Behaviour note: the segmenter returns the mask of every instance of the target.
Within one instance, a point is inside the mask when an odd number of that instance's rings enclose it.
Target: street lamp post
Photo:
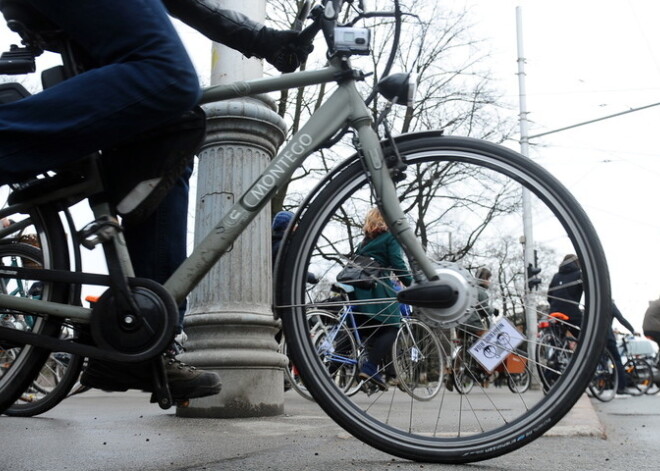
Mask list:
[[[280,415],[283,411],[283,370],[287,358],[279,353],[275,337],[279,327],[272,314],[272,272],[270,226],[270,212],[267,207],[256,217],[248,228],[190,296],[189,308],[184,324],[188,339],[184,361],[219,373],[223,384],[220,394],[191,401],[189,406],[177,408],[177,416],[194,417],[246,417]],[[248,98],[218,103],[205,107],[207,118],[207,138],[199,155],[195,239],[209,232],[267,165],[286,135],[286,126],[275,110],[273,100]],[[257,78],[262,75],[262,63],[255,59],[247,59],[237,52],[222,45],[213,44],[211,79],[213,85]],[[220,6],[242,12],[254,20],[263,22],[265,15],[265,0],[244,1],[226,0],[217,2]]]
[[[517,42],[518,56],[518,72],[520,119],[520,138],[521,153],[528,158],[529,152],[529,146],[525,75],[524,67],[525,63],[522,34],[522,16],[521,7],[516,7]],[[522,201],[523,209],[523,236],[520,240],[523,244],[524,258],[524,273],[527,273],[527,268],[534,259],[534,244],[532,220],[532,213],[530,192],[523,187]],[[531,346],[535,345],[537,334],[537,317],[532,294],[527,282],[524,283],[525,297],[524,301],[528,344]],[[531,361],[535,362],[535,348],[530,348],[528,354]]]

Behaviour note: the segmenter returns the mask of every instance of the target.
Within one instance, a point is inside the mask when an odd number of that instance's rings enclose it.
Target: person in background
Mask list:
[[[621,395],[627,395],[636,392],[630,387],[625,369],[623,365],[619,350],[617,344],[616,337],[612,329],[610,327],[608,334],[606,348],[611,354],[614,360],[619,380],[616,394]],[[637,335],[633,327],[624,317],[613,301],[611,302],[612,320],[616,319],[620,324],[630,331],[632,335]]]
[[[273,217],[272,228],[272,260],[273,268],[277,260],[277,256],[284,236],[289,226],[293,222],[294,214],[290,211],[280,211]],[[306,281],[310,284],[315,284],[319,281],[316,275],[312,272],[308,272]]]
[[[547,299],[549,304],[549,313],[559,312],[564,314],[569,317],[567,328],[575,337],[579,337],[579,329],[582,322],[582,313],[580,309],[580,302],[583,292],[582,276],[578,258],[575,254],[567,254],[560,264],[558,272],[553,276],[548,289]]]
[[[650,301],[643,320],[643,331],[644,335],[657,343],[660,348],[660,298],[653,301]]]
[[[392,274],[407,287],[413,282],[404,258],[401,246],[391,233],[378,208],[372,208],[366,215],[363,227],[364,238],[355,253],[373,258],[383,267],[380,278],[371,289],[361,289],[356,287],[350,298],[357,300],[369,300],[396,297],[396,292],[390,280]],[[382,390],[387,390],[388,386],[381,370],[383,362],[391,351],[400,324],[401,314],[399,303],[389,301],[383,303],[355,304],[354,311],[360,326],[360,332],[366,341],[366,357],[360,368],[359,377],[366,382],[370,382]]]

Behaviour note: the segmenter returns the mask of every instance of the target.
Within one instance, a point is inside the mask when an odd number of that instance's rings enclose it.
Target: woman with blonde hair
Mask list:
[[[370,257],[378,261],[383,268],[380,274],[379,279],[371,289],[362,289],[356,288],[353,295],[356,300],[366,300],[397,297],[391,280],[392,272],[404,285],[409,286],[412,281],[409,270],[403,257],[403,252],[400,245],[391,233],[378,208],[373,208],[367,213],[363,227],[364,239],[356,251],[357,254]],[[361,366],[359,375],[361,379],[373,383],[380,389],[387,390],[387,384],[380,369],[383,362],[390,352],[398,330],[401,316],[399,303],[390,301],[381,303],[356,305],[354,311],[360,322],[360,330],[366,340],[366,359]]]

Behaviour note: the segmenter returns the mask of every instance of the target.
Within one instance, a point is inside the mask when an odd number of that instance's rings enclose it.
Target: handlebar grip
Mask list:
[[[10,60],[0,59],[0,74],[7,75],[21,75],[35,72],[36,68],[34,60],[24,59],[14,59]]]

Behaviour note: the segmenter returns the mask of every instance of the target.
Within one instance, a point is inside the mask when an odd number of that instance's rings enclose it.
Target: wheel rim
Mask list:
[[[45,210],[31,213],[32,227],[37,236],[39,248],[29,246],[34,254],[25,251],[17,252],[19,265],[27,264],[28,267],[40,266],[46,268],[68,268],[68,252],[61,249],[64,245],[64,232],[59,217],[56,212]],[[11,363],[4,362],[2,372],[0,376],[0,399],[3,404],[3,409],[9,406],[27,390],[32,378],[37,377],[40,369],[49,357],[49,353],[29,345],[22,347],[11,348],[13,359]],[[39,298],[62,302],[67,299],[67,291],[66,287],[43,283],[40,291],[31,292],[29,288],[35,285],[34,280],[11,279],[7,281],[16,285],[7,290],[7,294],[12,294],[16,296],[34,296],[38,293]],[[33,332],[49,335],[57,335],[60,331],[61,321],[57,319],[50,319],[24,314],[28,324],[27,329]],[[10,266],[17,263],[15,257],[3,257],[2,264]],[[44,397],[42,392],[36,399]]]
[[[393,347],[393,363],[399,385],[415,399],[422,401],[429,401],[438,394],[444,382],[445,355],[438,339],[429,327],[414,318],[406,321],[407,325],[402,326],[399,331]]]
[[[602,300],[609,296],[607,283],[598,271],[603,269],[599,247],[593,247],[589,242],[592,235],[585,232],[581,213],[575,214],[559,200],[561,195],[541,180],[527,174],[520,162],[513,164],[500,159],[485,159],[464,149],[453,150],[406,152],[409,165],[408,171],[415,179],[424,172],[424,162],[436,158],[471,169],[455,172],[471,175],[470,182],[449,182],[450,189],[443,195],[449,200],[452,191],[471,191],[463,198],[503,191],[500,195],[503,200],[510,196],[508,188],[518,192],[520,183],[532,191],[535,203],[545,205],[546,213],[538,209],[536,214],[547,232],[554,229],[554,238],[560,233],[562,252],[576,253],[584,262],[585,297],[581,305],[586,311],[579,338],[568,358],[568,363],[546,396],[539,392],[516,396],[515,412],[502,405],[488,406],[495,419],[489,424],[480,419],[479,405],[474,404],[475,390],[470,397],[473,404],[466,406],[453,396],[454,419],[451,430],[441,428],[450,422],[437,418],[452,407],[448,400],[450,393],[444,389],[423,407],[421,401],[408,401],[406,412],[399,423],[392,419],[384,404],[396,401],[398,391],[392,388],[380,398],[370,397],[368,410],[359,397],[352,401],[330,389],[322,375],[316,375],[314,362],[308,363],[306,373],[315,377],[311,392],[319,396],[327,412],[350,431],[371,444],[383,448],[397,442],[397,449],[389,451],[409,457],[425,455],[425,459],[440,461],[470,461],[499,454],[497,450],[484,451],[486,447],[508,442],[517,432],[527,439],[540,432],[529,433],[531,426],[542,431],[564,414],[579,396],[573,384],[581,384],[583,392],[587,385],[581,376],[585,365],[593,365],[595,360],[589,358],[587,346],[599,342],[597,332],[604,328],[597,316]],[[373,204],[365,181],[358,176],[354,182],[335,185],[333,199],[325,199],[325,207],[315,206],[302,216],[299,232],[290,243],[301,247],[288,274],[294,281],[282,300],[294,306],[288,328],[301,344],[297,353],[303,357],[312,357],[312,349],[304,344],[304,327],[299,320],[304,308],[303,299],[315,299],[315,294],[304,292],[301,281],[308,270],[330,277],[337,271],[342,255],[350,252],[348,241],[360,241],[359,223],[351,228],[339,227],[340,216],[358,219]],[[478,388],[484,396],[484,404],[502,403],[511,400],[499,398],[494,388]],[[401,193],[402,205],[410,218],[413,230],[419,230],[414,217],[415,205],[406,206],[406,195]],[[521,232],[508,227],[515,225],[505,214],[498,228],[509,234]],[[427,236],[427,250],[439,249],[442,244]],[[538,351],[534,340],[523,343],[525,352]],[[534,360],[526,353],[526,358],[532,371],[536,371]],[[469,225],[476,217],[472,214],[466,216],[462,223]],[[450,335],[440,333],[443,344],[450,344]],[[518,202],[512,202],[512,214],[518,215]],[[383,404],[382,414],[374,408],[374,403]],[[498,186],[503,174],[507,181]],[[444,410],[436,405],[442,401]],[[475,453],[474,457],[466,458],[469,453]]]

